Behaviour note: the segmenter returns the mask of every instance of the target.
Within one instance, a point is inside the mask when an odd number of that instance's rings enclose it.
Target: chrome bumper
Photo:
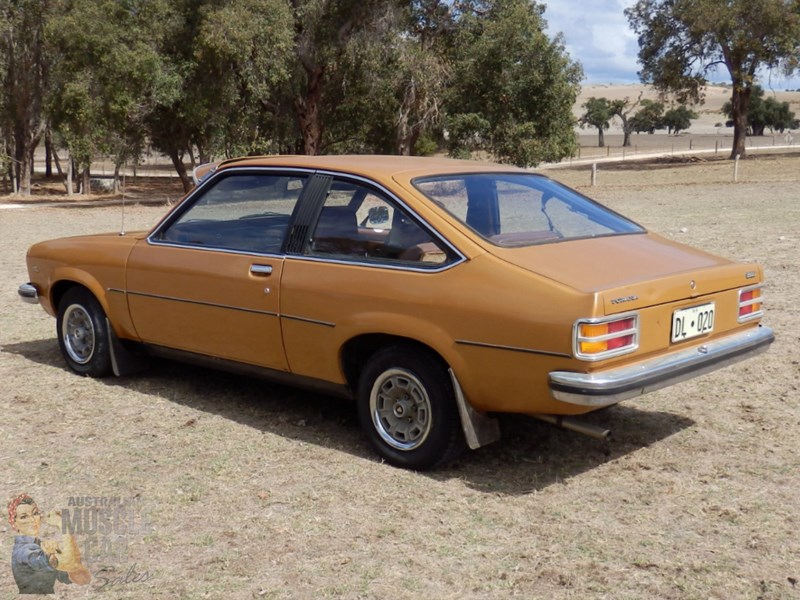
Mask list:
[[[754,356],[766,350],[774,340],[773,330],[768,327],[760,326],[737,334],[631,365],[593,373],[583,373],[556,371],[549,374],[550,386],[553,397],[561,401],[582,406],[603,407],[701,375]]]
[[[29,283],[19,285],[18,292],[20,299],[24,302],[34,304],[39,304],[39,297],[37,288],[33,285]]]

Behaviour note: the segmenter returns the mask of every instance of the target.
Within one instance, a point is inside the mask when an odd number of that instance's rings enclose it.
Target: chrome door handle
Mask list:
[[[256,275],[270,275],[274,268],[270,265],[252,264],[250,267],[250,273]]]

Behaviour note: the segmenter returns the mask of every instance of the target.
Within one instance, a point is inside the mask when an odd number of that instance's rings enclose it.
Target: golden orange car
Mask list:
[[[433,468],[453,458],[466,444],[474,449],[499,437],[495,413],[530,414],[580,431],[596,432],[571,418],[730,364],[765,350],[774,339],[771,329],[761,325],[763,270],[756,264],[738,264],[662,238],[580,194],[545,177],[508,166],[428,158],[351,156],[299,157],[241,158],[199,168],[197,186],[149,232],[95,235],[52,240],[31,246],[27,258],[30,282],[20,287],[19,295],[57,317],[57,338],[69,369],[93,377],[130,373],[142,367],[147,356],[163,356],[259,374],[356,399],[363,430],[378,454],[392,464],[417,469]]]

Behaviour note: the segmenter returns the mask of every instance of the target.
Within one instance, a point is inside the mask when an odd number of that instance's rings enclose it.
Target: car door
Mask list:
[[[146,343],[282,370],[287,369],[280,324],[280,282],[284,264],[283,250],[293,217],[310,177],[308,173],[265,170],[229,169],[219,173],[203,185],[146,239],[139,242],[130,255],[126,276],[126,290],[131,317],[139,337]]]
[[[333,177],[325,193],[318,195],[318,209],[310,213],[306,236],[290,244],[282,280],[281,313],[285,348],[292,373],[342,383],[339,356],[342,344],[361,327],[371,328],[385,325],[365,322],[378,314],[416,314],[447,286],[447,280],[434,275],[463,260],[462,256],[397,198],[377,185],[343,176]]]

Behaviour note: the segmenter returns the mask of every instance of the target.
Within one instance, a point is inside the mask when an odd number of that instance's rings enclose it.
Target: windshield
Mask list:
[[[640,226],[567,187],[547,178],[527,173],[482,173],[435,176],[416,179],[412,182],[416,188],[490,242],[498,246],[513,247],[558,241],[645,232]]]

